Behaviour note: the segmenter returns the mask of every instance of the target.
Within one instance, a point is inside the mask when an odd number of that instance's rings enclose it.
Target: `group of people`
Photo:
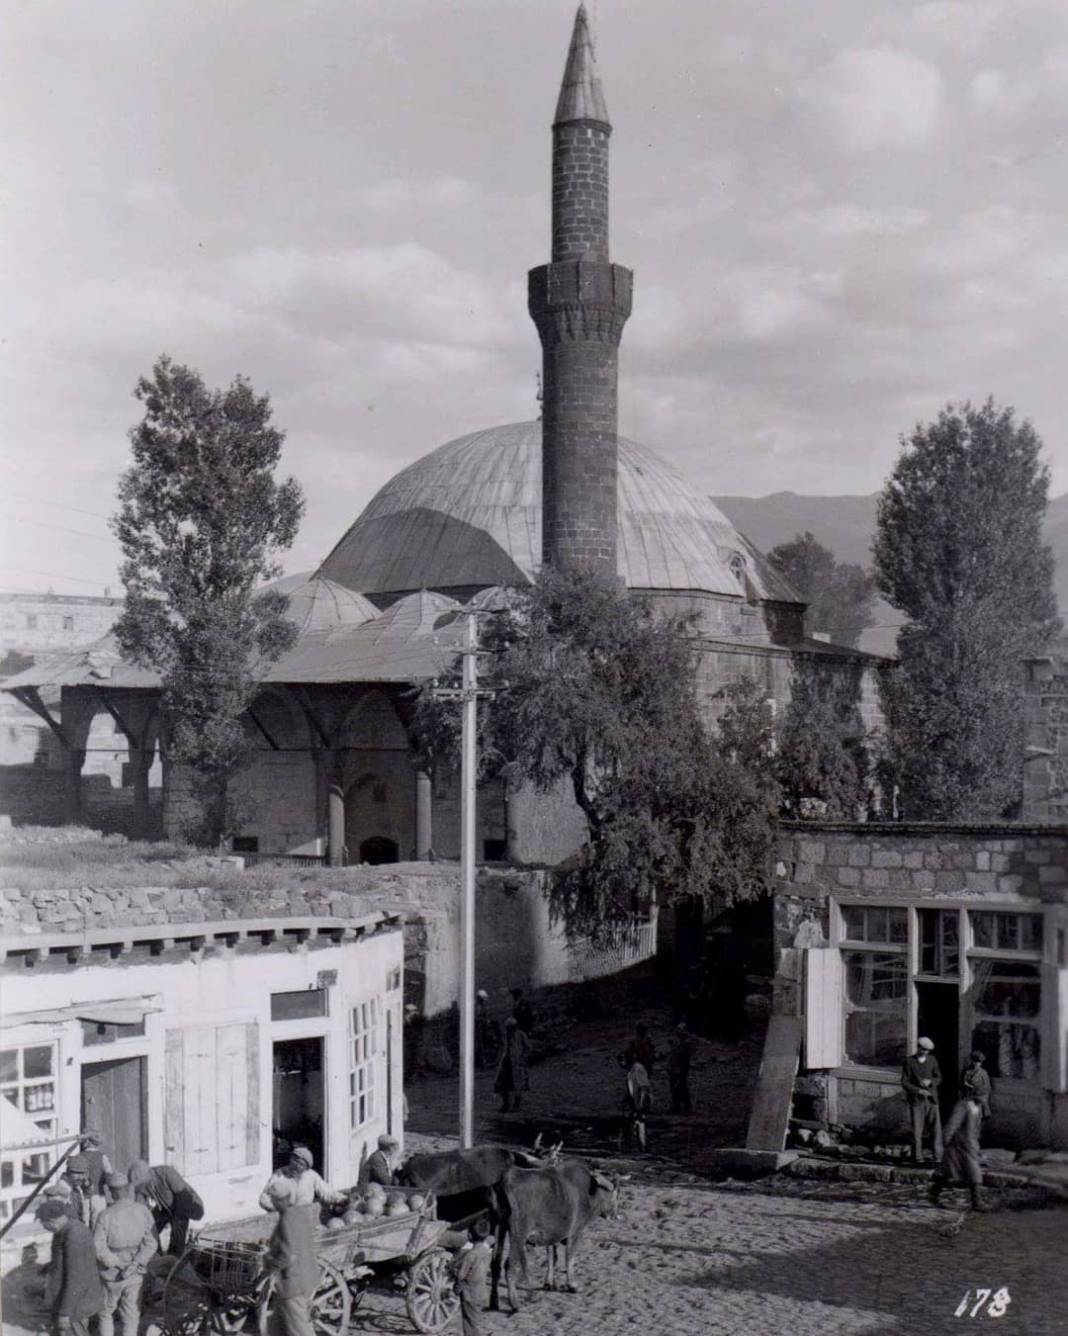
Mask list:
[[[113,1336],[117,1319],[122,1336],[137,1336],[144,1280],[151,1259],[160,1251],[160,1233],[169,1227],[168,1251],[176,1255],[184,1251],[189,1222],[203,1217],[204,1207],[197,1193],[172,1166],[152,1166],[136,1160],[125,1174],[114,1171],[95,1133],[83,1135],[79,1152],[66,1156],[63,1176],[43,1192],[36,1219],[53,1238],[46,1282],[46,1298],[55,1331],[88,1336],[91,1321],[97,1318],[99,1336]]]
[[[645,1024],[638,1021],[634,1034],[618,1060],[626,1073],[624,1100],[625,1116],[622,1141],[626,1144],[635,1141],[643,1151],[647,1144],[646,1118],[652,1103],[652,1080],[655,1064],[663,1058],[668,1080],[672,1114],[688,1115],[693,1112],[689,1082],[694,1050],[694,1041],[685,1022],[677,1023],[666,1054],[658,1054]]]
[[[943,1129],[939,1099],[942,1077],[933,1041],[927,1037],[920,1037],[915,1051],[903,1063],[901,1080],[910,1111],[913,1162],[923,1163],[925,1139],[930,1135],[936,1169],[930,1189],[931,1201],[938,1202],[944,1189],[953,1182],[968,1185],[973,1209],[984,1211],[980,1139],[983,1118],[990,1115],[991,1084],[983,1053],[977,1050],[972,1052],[960,1078],[959,1096]]]

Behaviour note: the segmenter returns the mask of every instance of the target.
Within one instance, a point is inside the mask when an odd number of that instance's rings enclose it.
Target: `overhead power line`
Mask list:
[[[6,495],[11,498],[28,502],[32,504],[44,505],[56,508],[60,508],[91,517],[109,520],[111,517],[102,513],[89,510],[79,507],[53,501],[38,497],[34,497],[7,489]]]
[[[35,520],[28,517],[0,514],[0,521],[16,522],[45,528],[84,537],[111,544],[115,544],[116,540],[110,536],[101,535],[50,523],[45,521]]]

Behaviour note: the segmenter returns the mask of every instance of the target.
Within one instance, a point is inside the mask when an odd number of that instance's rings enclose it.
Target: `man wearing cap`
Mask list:
[[[98,1269],[93,1237],[88,1228],[72,1215],[69,1205],[55,1196],[45,1200],[37,1211],[37,1221],[52,1235],[51,1254],[46,1294],[54,1331],[70,1333],[74,1336],[89,1336],[90,1320],[101,1312],[104,1302],[104,1292]]]
[[[106,1181],[112,1197],[112,1203],[99,1217],[94,1232],[94,1244],[104,1286],[104,1302],[99,1321],[99,1336],[114,1336],[114,1319],[117,1310],[123,1336],[137,1336],[140,1314],[140,1300],[146,1267],[159,1248],[152,1215],[143,1203],[134,1200],[133,1191],[126,1176],[112,1173]]]
[[[73,1154],[66,1160],[64,1181],[68,1187],[73,1216],[92,1232],[100,1215],[107,1206],[107,1202],[102,1193],[93,1190],[91,1179],[94,1169],[94,1164],[90,1157],[84,1154]]]
[[[360,1173],[358,1187],[364,1188],[373,1183],[388,1187],[395,1183],[395,1163],[400,1147],[399,1141],[391,1135],[383,1134],[378,1137],[377,1148],[366,1161]]]
[[[170,1232],[167,1253],[179,1257],[185,1250],[189,1221],[203,1219],[204,1205],[198,1194],[174,1167],[169,1165],[151,1166],[142,1161],[136,1161],[130,1166],[128,1177],[137,1200],[143,1201],[152,1213],[158,1233],[169,1223]]]
[[[297,1204],[297,1179],[276,1174],[260,1199],[269,1198],[271,1210],[277,1211],[278,1218],[265,1259],[266,1268],[274,1276],[269,1329],[272,1336],[316,1336],[310,1310],[311,1300],[319,1281],[319,1266],[315,1243],[318,1212],[312,1204]]]
[[[102,1139],[99,1133],[87,1129],[81,1136],[81,1154],[86,1163],[88,1177],[92,1193],[102,1195],[106,1178],[114,1171],[107,1155],[102,1151]]]
[[[990,1101],[992,1088],[989,1074],[985,1071],[985,1056],[981,1051],[975,1050],[969,1055],[969,1062],[962,1072],[960,1086],[962,1097],[973,1097],[979,1105],[983,1116],[988,1118],[991,1114]]]
[[[937,1204],[946,1186],[952,1183],[959,1183],[968,1185],[973,1210],[984,1211],[988,1209],[982,1195],[983,1178],[980,1156],[980,1131],[983,1115],[980,1101],[973,1095],[966,1095],[954,1107],[945,1127],[945,1152],[931,1182],[929,1193],[931,1201]]]
[[[297,1145],[292,1148],[288,1164],[275,1172],[271,1177],[260,1196],[259,1203],[265,1211],[277,1210],[272,1189],[281,1180],[293,1183],[293,1201],[295,1205],[302,1206],[318,1202],[337,1205],[346,1200],[346,1194],[332,1191],[313,1167],[313,1155],[306,1146]]]
[[[923,1159],[923,1140],[929,1128],[932,1132],[934,1159],[941,1162],[944,1147],[938,1096],[942,1077],[932,1041],[925,1036],[918,1039],[917,1051],[905,1060],[902,1070],[902,1085],[909,1105],[913,1143],[913,1162],[919,1164]]]

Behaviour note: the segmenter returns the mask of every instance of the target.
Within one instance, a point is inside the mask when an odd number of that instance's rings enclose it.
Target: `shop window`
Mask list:
[[[842,907],[844,934],[846,941],[906,946],[908,939],[908,917],[906,909],[855,905]]]
[[[65,615],[62,619],[62,629],[67,632],[72,632],[74,629],[74,617],[70,615]]]
[[[1043,922],[1041,914],[1012,913],[988,911],[970,911],[973,936],[973,944],[976,949],[1040,953],[1042,949],[1042,932]]]
[[[356,1130],[373,1120],[375,1116],[376,1070],[379,1045],[379,1004],[377,999],[371,999],[352,1007],[350,1014],[350,1127]]]
[[[841,954],[845,975],[845,1022],[844,1045],[846,1062],[865,1066],[892,1067],[900,1063],[907,1041],[907,1001],[908,987],[907,958],[904,953],[844,950]]]
[[[1040,1034],[1041,984],[1038,965],[1020,961],[981,959],[973,959],[973,1005],[974,1023],[972,1046],[984,1053],[990,1076],[1036,1081],[1040,1078],[1041,1045]]]
[[[257,836],[246,835],[242,836],[233,836],[231,843],[231,848],[233,853],[244,853],[253,854],[259,852],[259,841]]]
[[[271,993],[271,1021],[286,1021],[327,1016],[327,995],[325,989],[318,988],[275,993]]]
[[[27,1117],[40,1131],[42,1140],[55,1136],[57,1128],[56,1092],[56,1050],[53,1044],[6,1048],[0,1051],[0,1098]],[[7,1219],[48,1172],[53,1162],[54,1149],[50,1147],[39,1152],[29,1153],[23,1151],[7,1153],[0,1160],[0,1219]]]
[[[960,963],[959,924],[959,911],[922,909],[919,912],[920,936],[920,974],[954,978],[959,975]]]

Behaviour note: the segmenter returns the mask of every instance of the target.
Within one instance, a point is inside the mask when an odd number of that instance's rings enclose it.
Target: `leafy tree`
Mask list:
[[[817,816],[829,819],[855,820],[866,810],[868,791],[868,764],[864,724],[860,708],[863,667],[859,664],[831,667],[817,662],[802,659],[795,665],[790,702],[784,711],[777,739],[776,770],[782,791],[783,813],[795,819]]]
[[[807,530],[787,543],[778,545],[767,554],[769,562],[789,579],[807,604],[805,623],[808,633],[819,632],[828,634],[834,643],[855,648],[863,631],[873,624],[874,578],[859,565],[837,562],[833,552],[818,542]]]
[[[1042,443],[1029,422],[1016,423],[1012,408],[1000,408],[990,399],[981,407],[949,404],[932,424],[918,425],[908,439],[880,498],[874,551],[876,579],[888,600],[908,616],[898,638],[899,669],[887,677],[883,694],[890,763],[899,780],[904,813],[930,819],[992,818],[1008,812],[1021,791],[1023,658],[1041,653],[1059,629],[1052,583],[1054,557],[1040,536],[1048,499],[1049,473],[1040,458]]]
[[[137,663],[160,671],[170,762],[188,768],[202,816],[184,833],[200,842],[214,842],[232,830],[234,817],[227,791],[247,756],[242,717],[256,692],[259,673],[294,641],[295,629],[285,617],[287,599],[272,591],[255,593],[257,584],[280,574],[272,555],[291,545],[305,504],[297,481],[274,479],[285,434],[272,425],[269,397],[256,395],[248,381],[238,376],[226,390],[208,389],[198,373],[162,356],[134,393],[144,407],[144,417],[130,432],[133,462],[118,484],[120,507],[111,524],[125,554],[120,574],[126,591],[125,609],[115,628],[120,646]]]
[[[683,620],[660,617],[648,603],[588,577],[545,569],[531,588],[513,592],[510,609],[487,628],[483,644],[493,652],[487,681],[498,688],[494,702],[481,713],[484,774],[507,767],[544,793],[565,782],[586,820],[587,842],[576,861],[554,878],[556,907],[570,931],[604,936],[649,908],[651,902],[693,897],[720,906],[762,891],[778,799],[768,761],[770,734],[766,707],[754,688],[736,687],[722,700],[722,719],[712,730],[703,721],[696,686],[693,644]],[[438,764],[456,763],[456,712],[438,704],[424,691],[417,706],[415,730],[423,754]]]

